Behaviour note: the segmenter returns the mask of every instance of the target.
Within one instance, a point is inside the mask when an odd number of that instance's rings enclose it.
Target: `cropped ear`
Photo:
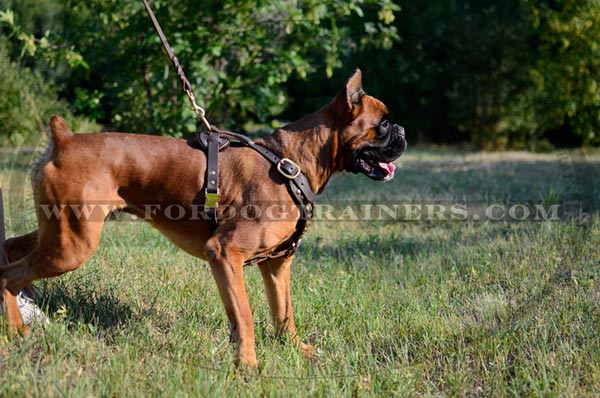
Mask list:
[[[355,105],[359,105],[364,94],[362,86],[362,74],[361,70],[357,68],[355,72],[351,78],[347,81],[345,88],[346,96],[348,105],[350,108]]]
[[[362,102],[362,98],[365,93],[362,88],[362,73],[360,69],[357,69],[347,82],[344,87],[337,96],[334,101],[334,107],[339,117],[345,114],[353,116],[357,114],[356,108],[360,106]]]

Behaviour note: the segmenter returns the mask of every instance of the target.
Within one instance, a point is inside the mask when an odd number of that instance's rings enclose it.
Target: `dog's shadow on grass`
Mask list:
[[[375,234],[371,234],[364,236],[355,236],[349,237],[339,240],[334,243],[325,243],[321,238],[307,239],[300,248],[300,257],[319,263],[330,258],[341,260],[344,262],[354,259],[367,257],[374,258],[384,258],[388,261],[396,257],[412,257],[426,251],[436,250],[445,245],[444,241],[437,238],[431,237],[423,239],[408,237],[404,237],[400,238],[394,235],[382,236]]]
[[[62,319],[71,325],[89,324],[102,331],[112,330],[125,325],[135,316],[132,308],[110,292],[104,292],[100,293],[91,288],[78,284],[55,282],[38,290],[43,298],[40,303],[43,309],[52,317]]]

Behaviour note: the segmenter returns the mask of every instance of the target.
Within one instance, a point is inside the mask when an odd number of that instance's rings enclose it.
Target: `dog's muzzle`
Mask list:
[[[405,150],[407,145],[405,137],[405,132],[404,128],[398,125],[393,125],[389,132],[385,136],[380,138],[376,143],[367,145],[355,152],[351,164],[349,171],[355,173],[362,173],[373,180],[382,181],[390,181],[394,176],[396,166],[392,163],[400,157]]]

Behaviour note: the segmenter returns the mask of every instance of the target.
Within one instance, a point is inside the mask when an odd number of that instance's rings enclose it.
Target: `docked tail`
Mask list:
[[[48,135],[49,139],[47,146],[44,151],[32,165],[32,176],[31,181],[34,192],[42,177],[42,169],[49,161],[56,146],[74,136],[74,134],[69,128],[64,120],[59,116],[55,115],[50,119]]]
[[[55,115],[51,119],[49,124],[50,130],[50,140],[55,142],[59,142],[64,139],[72,137],[73,135],[66,123],[60,116]]]

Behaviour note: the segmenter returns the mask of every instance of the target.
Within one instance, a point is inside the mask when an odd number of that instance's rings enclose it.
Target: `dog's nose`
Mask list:
[[[407,142],[405,136],[405,131],[404,127],[397,125],[395,125],[397,134],[398,148],[401,154],[405,151],[407,146]]]
[[[397,125],[396,124],[397,128],[399,135],[401,135],[404,139],[405,135],[405,131],[404,127]]]
[[[394,130],[399,137],[404,140],[405,138],[405,131],[404,127],[403,127],[399,125],[394,125]]]

